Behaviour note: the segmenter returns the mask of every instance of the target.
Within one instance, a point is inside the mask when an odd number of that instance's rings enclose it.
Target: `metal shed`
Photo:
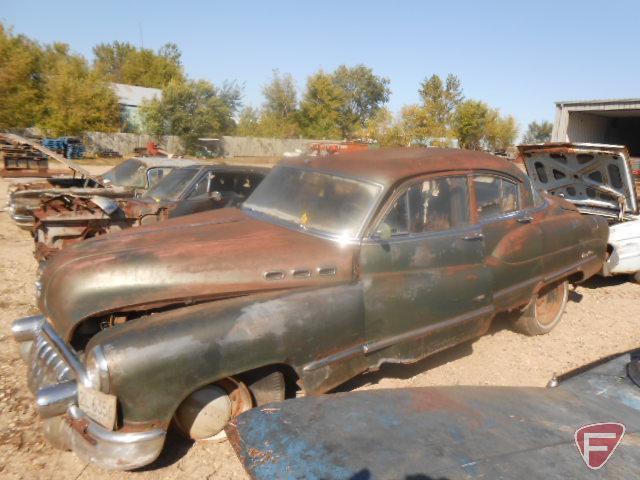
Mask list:
[[[552,136],[553,142],[594,143],[626,145],[632,156],[640,156],[640,98],[625,99],[592,100],[578,101],[564,101],[556,102],[556,113]]]

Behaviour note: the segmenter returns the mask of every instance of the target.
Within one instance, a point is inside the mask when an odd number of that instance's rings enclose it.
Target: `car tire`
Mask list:
[[[238,379],[228,378],[214,384],[208,385],[197,390],[191,394],[180,404],[173,418],[174,424],[183,436],[194,441],[222,440],[227,437],[223,429],[223,425],[233,418],[250,408],[285,399],[285,378],[281,371],[274,370],[258,370],[242,376]]]
[[[568,282],[564,280],[543,287],[532,302],[526,307],[520,316],[514,323],[514,328],[521,333],[529,336],[533,336],[545,334],[549,332],[559,323],[568,299]]]

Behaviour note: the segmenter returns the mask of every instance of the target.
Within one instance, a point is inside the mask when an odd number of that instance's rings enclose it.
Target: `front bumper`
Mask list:
[[[17,225],[24,228],[31,227],[35,224],[34,216],[29,213],[23,212],[17,212],[16,204],[9,203],[8,205],[9,209],[9,213],[10,217],[14,220]]]
[[[39,413],[43,420],[43,432],[48,441],[57,448],[72,450],[84,461],[93,463],[106,469],[131,470],[151,463],[158,457],[163,447],[167,431],[159,428],[141,431],[113,431],[103,427],[89,418],[77,405],[77,382],[84,382],[86,377],[83,365],[73,351],[64,342],[41,315],[15,320],[12,329],[14,337],[20,344],[20,354],[29,366],[28,383],[30,390],[34,393]]]

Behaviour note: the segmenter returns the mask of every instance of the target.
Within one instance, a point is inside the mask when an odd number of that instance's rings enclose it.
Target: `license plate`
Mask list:
[[[117,406],[117,401],[116,396],[103,393],[99,391],[86,387],[80,383],[78,385],[78,404],[80,409],[90,418],[109,430],[113,430],[116,422]]]

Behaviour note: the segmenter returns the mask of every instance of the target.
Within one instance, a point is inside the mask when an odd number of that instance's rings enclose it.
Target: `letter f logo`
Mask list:
[[[625,432],[625,426],[620,423],[598,423],[583,426],[575,431],[575,443],[585,463],[590,469],[595,470],[600,469],[609,459],[620,442]]]

